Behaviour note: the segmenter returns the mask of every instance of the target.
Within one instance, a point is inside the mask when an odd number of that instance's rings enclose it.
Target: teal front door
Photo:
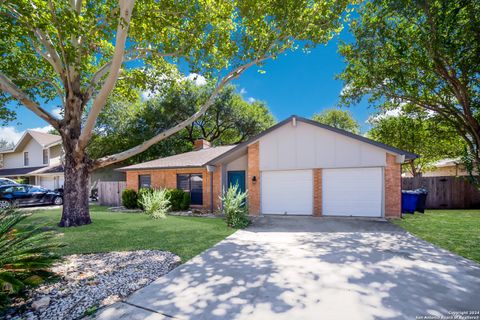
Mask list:
[[[244,192],[246,191],[245,184],[245,171],[228,171],[228,185],[229,187],[238,184],[239,188],[239,192]]]

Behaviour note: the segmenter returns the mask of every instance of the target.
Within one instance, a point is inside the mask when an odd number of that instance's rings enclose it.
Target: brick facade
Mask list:
[[[260,177],[259,158],[259,141],[247,147],[248,148],[247,157],[248,174],[247,175],[248,197],[249,215],[260,215],[260,185],[261,181]],[[256,181],[252,181],[255,176]]]
[[[151,186],[154,188],[177,188],[177,174],[187,174],[189,173],[202,174],[203,182],[203,203],[202,208],[209,211],[211,207],[210,185],[211,173],[207,172],[206,168],[182,168],[180,169],[163,169],[141,170],[134,170],[126,171],[126,188],[138,191],[139,181],[138,175],[151,175]],[[213,197],[214,201],[214,210],[217,210],[218,206],[218,200],[216,200],[220,193],[218,186],[216,188],[215,175],[219,178],[221,175],[221,169],[218,167],[214,174],[214,193]],[[220,185],[220,182],[216,183]]]
[[[386,155],[385,180],[385,218],[401,218],[401,164],[396,162],[396,156],[388,153]]]
[[[322,191],[323,193],[322,186],[322,169],[313,169],[313,200],[314,202],[313,207],[314,211],[313,214],[318,217],[322,216]]]

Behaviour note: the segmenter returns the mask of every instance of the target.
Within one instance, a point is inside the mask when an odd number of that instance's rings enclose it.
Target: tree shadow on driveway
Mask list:
[[[170,317],[182,319],[403,319],[413,319],[417,316],[447,314],[452,311],[480,310],[480,266],[414,237],[388,222],[371,220],[265,217],[246,230],[238,231],[223,241],[131,296],[127,303]]]

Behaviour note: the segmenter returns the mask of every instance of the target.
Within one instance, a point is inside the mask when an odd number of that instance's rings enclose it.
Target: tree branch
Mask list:
[[[92,135],[95,123],[98,116],[104,106],[109,95],[113,89],[118,78],[123,61],[128,30],[135,0],[119,0],[120,6],[120,17],[117,29],[115,49],[111,63],[110,71],[104,84],[93,102],[83,130],[80,136],[76,147],[76,151],[84,150]]]
[[[39,83],[43,82],[44,83],[50,84],[57,92],[58,97],[62,100],[62,105],[66,106],[65,105],[65,96],[63,91],[59,85],[52,80],[38,77],[24,77],[23,79],[29,80],[33,80]]]
[[[7,77],[2,73],[0,73],[0,89],[5,92],[7,92],[14,98],[19,101],[38,116],[50,124],[56,129],[59,129],[60,126],[58,120],[54,118],[51,114],[44,109],[40,107],[37,103],[30,99],[28,97],[23,91],[19,88]]]
[[[215,89],[203,106],[190,117],[171,128],[157,135],[137,146],[122,152],[95,160],[93,165],[94,169],[104,167],[114,163],[120,162],[144,151],[151,147],[153,145],[165,139],[190,125],[204,114],[213,103],[220,91],[231,81],[239,76],[250,67],[266,60],[272,57],[271,55],[265,56],[255,59],[248,63],[240,66],[236,68],[226,75],[217,85]],[[266,53],[268,53],[268,49]]]

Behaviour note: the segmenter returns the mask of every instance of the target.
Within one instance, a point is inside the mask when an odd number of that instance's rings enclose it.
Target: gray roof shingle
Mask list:
[[[175,168],[196,167],[201,167],[207,164],[208,162],[226,152],[235,147],[233,144],[229,146],[222,146],[214,147],[183,153],[176,155],[158,159],[117,169],[121,171],[133,170],[150,169]]]

